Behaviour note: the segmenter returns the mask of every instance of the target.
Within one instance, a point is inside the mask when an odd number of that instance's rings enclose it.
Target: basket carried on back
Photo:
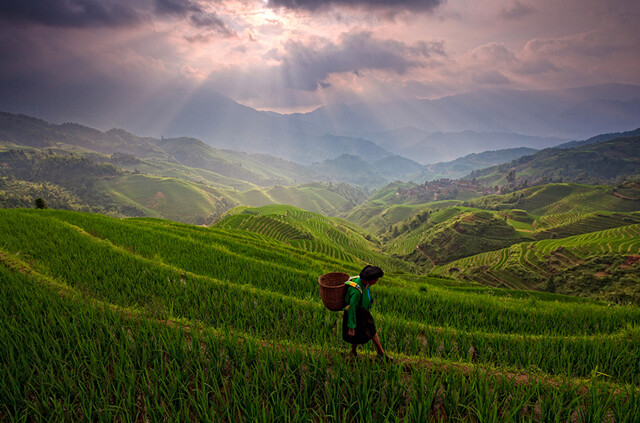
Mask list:
[[[318,281],[321,298],[326,308],[332,311],[340,311],[346,306],[345,299],[347,288],[346,282],[349,280],[350,276],[345,273],[339,273],[335,272],[325,274],[319,277]]]

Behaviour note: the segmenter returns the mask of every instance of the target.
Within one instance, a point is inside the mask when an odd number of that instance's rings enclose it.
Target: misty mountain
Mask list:
[[[412,100],[370,104],[334,105],[322,107],[310,113],[296,115],[296,120],[323,127],[330,133],[352,136],[360,136],[364,133],[379,132],[411,127],[428,132],[459,132],[466,131],[512,133],[555,138],[585,138],[598,133],[612,132],[624,128],[634,128],[640,126],[640,85],[607,84],[595,86],[545,91],[522,91],[502,89],[485,90],[445,97],[437,100]]]
[[[261,186],[300,184],[314,181],[349,182],[364,186],[377,186],[422,169],[421,165],[408,159],[395,156],[371,142],[364,140],[355,143],[351,138],[326,135],[319,138],[322,147],[335,152],[346,151],[354,154],[345,153],[335,158],[319,162],[320,155],[313,156],[316,166],[304,165],[266,154],[217,149],[198,139],[189,137],[167,138],[138,137],[122,129],[112,129],[104,132],[81,125],[69,123],[57,125],[29,116],[0,113],[0,143],[5,143],[5,148],[20,147],[29,147],[59,151],[63,154],[91,152],[117,156],[117,161],[125,160],[147,172],[157,174],[160,168],[167,174],[170,167],[174,172],[177,165],[200,169],[216,174],[207,176],[231,186],[242,186],[249,183]],[[219,175],[233,180],[223,180],[214,176]],[[140,160],[146,160],[145,165],[136,163]],[[147,166],[155,166],[158,170],[151,170]],[[96,157],[98,161],[105,159]]]
[[[147,137],[138,137],[120,129],[114,129],[104,132],[85,126],[73,123],[55,124],[29,116],[0,112],[0,142],[6,142],[18,145],[39,148],[54,148],[60,145],[72,146],[111,155],[116,152],[126,153],[141,157],[165,160],[170,160],[169,156],[155,145],[155,139]]]
[[[313,163],[312,168],[317,172],[322,174],[324,180],[335,182],[344,182],[362,186],[379,188],[389,182],[389,178],[383,174],[372,164],[355,155],[343,154],[335,159],[325,160],[320,163]]]
[[[414,181],[421,182],[444,178],[451,179],[459,179],[473,171],[491,167],[536,153],[539,150],[523,147],[519,148],[492,151],[487,151],[480,153],[475,153],[447,162],[442,162],[425,166],[421,172],[416,174],[410,178]]]
[[[586,140],[578,141],[573,141],[561,144],[556,146],[555,148],[565,149],[578,147],[584,145],[591,144],[608,141],[613,139],[625,137],[634,137],[640,135],[640,128],[632,131],[603,134],[592,137]]]
[[[447,162],[468,154],[515,148],[532,148],[537,150],[555,146],[563,141],[562,139],[546,137],[537,137],[517,134],[503,133],[482,133],[471,131],[452,133],[444,133],[440,132],[430,133],[414,128],[404,128],[396,130],[370,134],[366,136],[382,147],[390,150],[397,154],[408,157],[423,164],[432,164],[442,162]]]
[[[58,125],[28,116],[0,112],[0,141],[18,146],[40,148],[91,151],[111,155],[115,153],[126,153],[141,159],[173,163],[203,169],[223,176],[253,183],[262,186],[291,183],[302,183],[320,179],[312,170],[306,167],[271,156],[267,157],[254,157],[240,153],[218,150],[197,139],[184,137],[178,138],[165,138],[139,137],[121,129],[113,129],[103,132],[93,128],[71,123]]]
[[[242,152],[268,154],[304,164],[334,159],[344,154],[357,155],[370,163],[395,154],[423,163],[433,163],[455,159],[471,153],[508,148],[524,147],[542,149],[573,139],[584,139],[599,133],[615,132],[640,127],[640,86],[615,84],[569,89],[540,91],[521,91],[501,89],[486,90],[450,96],[435,100],[404,100],[381,103],[341,104],[321,107],[309,113],[286,115],[255,110],[205,87],[187,95],[177,90],[157,93],[134,104],[112,110],[99,120],[124,129],[125,133],[108,135],[103,141],[115,146],[145,150],[152,155],[155,147],[144,138],[117,141],[118,136],[126,138],[126,133],[143,134],[159,138],[197,138],[218,149],[228,149]],[[85,129],[71,125],[67,130],[80,137]],[[87,141],[100,136],[86,135]]]
[[[422,171],[426,168],[424,166],[414,161],[398,155],[394,155],[379,160],[374,163],[375,169],[387,176],[392,180],[406,180],[411,175]]]
[[[583,145],[573,148],[563,149],[551,148],[496,166],[471,172],[465,179],[475,178],[486,186],[501,185],[511,182],[516,188],[525,181],[529,184],[544,183],[555,181],[573,182],[591,184],[611,183],[621,177],[634,176],[640,174],[640,135],[617,138],[611,140]]]
[[[240,104],[211,90],[204,89],[195,93],[175,111],[175,105],[170,103],[165,105],[149,104],[149,109],[154,111],[153,115],[144,110],[145,119],[128,122],[127,127],[134,127],[136,133],[148,133],[171,138],[184,137],[197,138],[218,149],[228,149],[242,152],[268,154],[304,164],[335,158],[343,154],[359,155],[367,160],[375,160],[392,154],[369,141],[356,137],[334,135],[315,124],[303,121],[290,119],[286,116],[271,112],[262,112]],[[166,116],[166,121],[158,121],[161,116]]]

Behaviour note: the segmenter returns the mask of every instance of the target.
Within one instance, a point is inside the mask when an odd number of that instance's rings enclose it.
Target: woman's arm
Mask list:
[[[355,336],[356,320],[356,309],[360,303],[360,299],[361,293],[355,289],[351,288],[349,290],[348,304],[349,308],[347,312],[348,321],[347,319],[348,334],[351,336]]]

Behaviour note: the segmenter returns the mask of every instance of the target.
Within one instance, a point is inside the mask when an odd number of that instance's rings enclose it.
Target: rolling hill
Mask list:
[[[578,212],[585,213],[599,211],[608,211],[631,212],[640,210],[640,203],[638,183],[632,180],[615,186],[607,185],[590,185],[567,183],[560,183],[548,184],[524,189],[508,194],[482,197],[466,202],[470,206],[491,210],[514,209],[522,209],[534,214],[554,214],[568,212]],[[627,192],[626,196],[617,191]]]
[[[442,264],[463,257],[474,255],[478,253],[502,248],[518,242],[524,239],[514,228],[499,216],[491,212],[477,210],[469,211],[463,209],[454,208],[445,210],[449,218],[440,223],[436,223],[439,219],[428,219],[426,225],[422,225],[417,231],[421,236],[411,251],[416,250],[435,264]],[[400,240],[406,244],[406,239],[410,236]],[[434,225],[425,230],[429,225]]]
[[[470,201],[448,201],[423,204],[390,204],[396,196],[388,196],[394,191],[390,186],[375,195],[348,215],[348,219],[377,235],[383,242],[383,250],[392,256],[411,260],[428,271],[435,265],[440,265],[462,258],[532,240],[557,239],[639,223],[640,197],[636,182],[629,182],[614,186],[593,186],[577,184],[550,184],[526,189],[503,195],[481,197]]]
[[[592,184],[615,182],[616,178],[622,178],[636,175],[640,173],[640,136],[636,136],[617,138],[613,140],[583,145],[568,149],[547,149],[495,167],[473,171],[465,179],[474,178],[486,186],[515,184],[516,186],[534,184],[539,181],[562,181]]]
[[[618,138],[640,136],[640,128],[639,128],[632,131],[601,134],[582,141],[573,141],[557,145],[555,148],[565,149],[578,147],[584,145],[598,143],[616,139]]]
[[[279,183],[293,183],[310,182],[317,177],[310,169],[274,157],[257,159],[245,154],[217,150],[199,140],[192,138],[163,138],[139,137],[118,128],[103,132],[77,124],[52,124],[42,120],[22,115],[0,113],[0,143],[5,144],[5,149],[20,146],[46,150],[55,149],[82,153],[96,152],[108,155],[124,153],[161,168],[168,162],[174,166],[179,165],[200,169],[218,174],[218,178],[223,177],[244,181],[261,186],[267,186]]]
[[[24,148],[0,151],[0,206],[5,207],[32,207],[35,198],[41,197],[52,207],[74,210],[101,212],[117,216],[140,216],[161,217],[183,222],[199,224],[209,224],[222,213],[238,205],[259,206],[284,203],[294,205],[326,215],[336,215],[346,213],[367,197],[364,190],[343,184],[311,183],[293,186],[283,186],[259,187],[248,182],[234,179],[200,169],[177,164],[150,160],[142,160],[129,155],[118,153],[109,156],[92,153],[75,153],[58,148],[54,151]]]
[[[584,296],[592,296],[613,302],[632,302],[640,305],[640,239],[640,225],[634,224],[601,231],[597,231],[565,238],[518,244],[505,249],[485,253],[457,260],[434,269],[435,274],[452,274],[465,280],[472,280],[494,286],[505,286],[522,289],[530,289],[534,288],[571,295]]]
[[[378,265],[397,271],[409,272],[413,268],[409,263],[391,258],[379,252],[379,241],[350,222],[340,219],[327,217],[289,206],[267,206],[259,208],[252,208],[242,207],[229,211],[214,227],[240,229],[265,235],[286,243],[294,247],[304,250],[321,253],[346,262],[378,263]]]

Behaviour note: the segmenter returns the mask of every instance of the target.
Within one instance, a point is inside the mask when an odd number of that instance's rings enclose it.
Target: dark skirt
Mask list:
[[[344,341],[353,344],[365,344],[377,333],[375,323],[373,318],[369,311],[359,307],[356,310],[356,323],[355,336],[348,336],[348,313],[346,310],[343,315],[342,336]]]

